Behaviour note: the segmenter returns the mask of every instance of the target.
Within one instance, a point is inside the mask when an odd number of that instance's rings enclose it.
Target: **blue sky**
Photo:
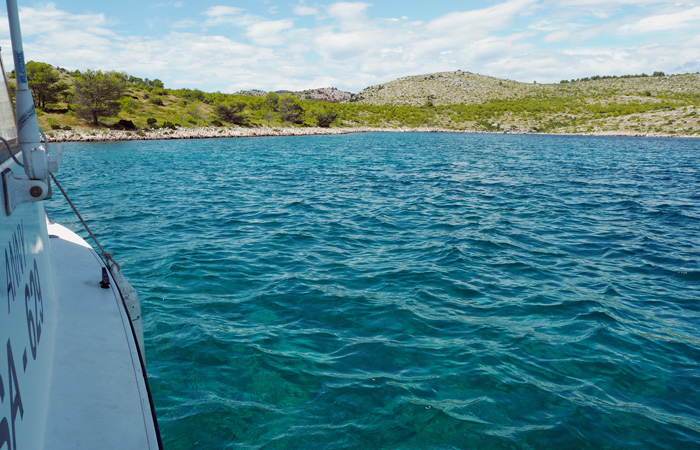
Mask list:
[[[144,78],[159,78],[170,88],[188,87],[211,91],[234,92],[242,89],[289,90],[331,87],[357,92],[368,86],[406,76],[458,69],[512,80],[544,83],[595,75],[620,75],[647,72],[683,73],[700,71],[700,1],[618,0],[570,0],[388,1],[344,2],[304,0],[122,0],[118,1],[57,0],[53,2],[19,1],[26,58],[70,69],[95,69],[123,71]],[[6,20],[0,24],[0,47],[10,49]],[[6,67],[12,67],[10,55],[5,52]]]

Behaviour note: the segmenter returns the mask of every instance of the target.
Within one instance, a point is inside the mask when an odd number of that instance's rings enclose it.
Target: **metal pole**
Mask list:
[[[22,152],[25,172],[30,179],[35,179],[47,180],[49,175],[48,164],[45,151],[41,146],[39,127],[33,100],[28,83],[19,20],[18,6],[16,0],[7,0],[7,7],[17,87],[15,98],[16,106],[16,115],[19,145]]]

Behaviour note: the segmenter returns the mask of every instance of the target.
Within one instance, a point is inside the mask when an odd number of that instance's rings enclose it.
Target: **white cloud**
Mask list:
[[[181,29],[190,28],[194,27],[198,25],[198,22],[195,21],[190,19],[186,19],[175,22],[170,26],[174,29]]]
[[[325,58],[333,61],[346,60],[364,55],[371,46],[373,39],[370,34],[357,31],[355,32],[348,32],[336,33],[332,32],[320,34],[316,40],[320,54]]]
[[[293,11],[295,15],[300,16],[313,16],[318,15],[318,9],[316,8],[303,5],[297,5],[294,9]]]
[[[220,6],[209,8],[202,13],[206,18],[203,24],[203,28],[228,27],[229,29],[232,27],[237,29],[242,28],[247,28],[259,22],[266,21],[262,17],[250,14],[240,8]]]
[[[28,7],[22,7],[20,10],[20,20],[22,27],[23,37],[30,37],[39,34],[53,33],[64,28],[83,28],[88,24],[94,30],[102,28],[100,34],[114,34],[106,28],[109,24],[103,14],[70,14],[64,11],[57,9],[55,3],[49,3],[41,7],[36,8]],[[7,22],[3,19],[2,23],[4,27],[7,27]]]
[[[689,10],[685,10],[667,14],[662,14],[645,17],[633,23],[624,25],[620,27],[620,31],[624,33],[646,33],[676,30],[682,27],[698,27],[700,19],[700,7],[695,7]]]
[[[353,20],[362,19],[365,15],[365,11],[372,5],[362,2],[338,2],[327,7],[327,12],[329,16],[338,19],[345,21],[346,20]]]
[[[631,5],[636,6],[648,4],[659,4],[665,2],[662,0],[548,0],[543,3],[543,7],[550,8],[571,7],[576,8],[580,8],[584,10],[589,10],[591,6],[602,6],[608,9],[619,9],[619,8]],[[668,1],[664,3],[671,4],[675,3],[678,4],[683,3],[683,1],[669,2]]]
[[[545,43],[558,43],[567,42],[576,45],[583,43],[591,39],[594,39],[611,31],[609,26],[592,26],[588,27],[573,23],[571,23],[562,25],[561,29],[546,34],[542,40]]]
[[[557,24],[550,20],[542,20],[538,22],[530,25],[529,24],[528,29],[543,32],[554,32],[560,30],[560,26]]]
[[[245,14],[245,10],[236,7],[226,6],[212,6],[201,13],[207,18],[204,24],[207,28],[227,25],[240,26],[245,26],[251,22]]]
[[[184,13],[187,3],[173,16],[167,29],[167,17],[156,27],[123,31],[125,26],[102,14],[71,14],[51,4],[20,9],[28,58],[72,69],[120,69],[136,76],[162,79],[167,86],[232,91],[247,88],[296,89],[332,86],[357,92],[367,86],[410,75],[460,69],[510,79],[544,82],[595,75],[616,74],[700,69],[700,8],[687,1],[641,0],[501,0],[481,9],[471,8],[426,18],[423,22],[372,17],[373,5],[363,2],[337,2],[322,7],[299,1],[286,18],[281,7],[272,20],[267,7],[257,10],[258,15],[241,7],[218,5]],[[7,30],[0,25],[0,44],[7,45]],[[398,5],[393,17],[405,17]]]
[[[204,16],[215,18],[228,16],[237,15],[241,14],[244,10],[238,7],[224,6],[219,5],[210,7],[201,14],[206,15]]]
[[[292,20],[284,19],[285,20],[258,22],[249,26],[246,35],[253,43],[264,46],[274,46],[281,45],[288,39],[281,33],[292,28],[294,24]]]
[[[185,5],[183,1],[179,1],[175,2],[165,2],[155,3],[150,6],[152,8],[181,8]]]
[[[330,5],[325,9],[329,19],[336,20],[341,28],[346,30],[353,29],[360,29],[364,27],[368,24],[369,20],[366,14],[367,9],[371,6],[370,4],[361,2],[339,2]]]
[[[505,29],[509,27],[516,16],[525,12],[536,3],[536,0],[510,0],[484,9],[456,12],[451,13],[430,21],[427,25],[427,29],[433,32],[437,32],[443,35],[456,32],[462,35],[482,35],[491,31]]]

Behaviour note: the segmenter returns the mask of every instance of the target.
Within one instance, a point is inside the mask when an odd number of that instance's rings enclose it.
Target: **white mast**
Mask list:
[[[17,87],[15,98],[16,104],[16,115],[19,145],[22,152],[25,172],[30,179],[48,181],[49,173],[48,162],[45,149],[41,145],[40,132],[33,100],[28,84],[19,20],[17,0],[7,0],[7,7]]]

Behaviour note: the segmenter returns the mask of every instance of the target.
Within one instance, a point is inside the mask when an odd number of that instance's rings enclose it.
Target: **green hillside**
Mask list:
[[[142,79],[125,74],[111,73],[123,82],[118,113],[113,116],[100,116],[97,126],[77,116],[75,86],[82,73],[51,68],[68,88],[58,97],[37,111],[41,127],[47,131],[67,128],[88,130],[98,128],[128,129],[137,134],[153,128],[220,126],[225,127],[376,127],[380,128],[429,127],[456,130],[516,132],[682,135],[700,135],[700,74],[667,75],[662,74],[615,77],[595,77],[552,84],[523,83],[459,71],[407,77],[367,88],[346,101],[333,103],[325,101],[303,99],[303,94],[256,93],[252,95],[209,93],[194,89],[168,89],[158,80]]]

